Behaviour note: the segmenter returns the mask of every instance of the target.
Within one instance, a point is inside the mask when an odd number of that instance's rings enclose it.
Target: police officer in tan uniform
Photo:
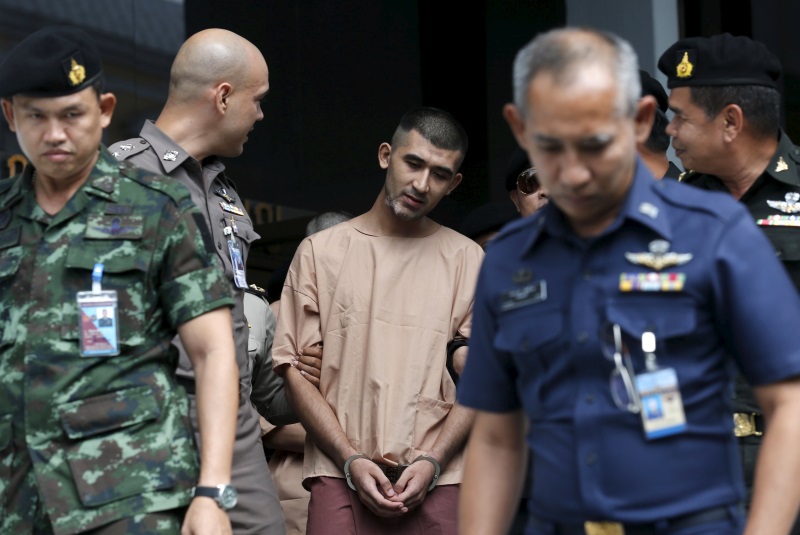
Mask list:
[[[243,305],[245,290],[248,286],[245,270],[250,243],[259,238],[232,181],[225,174],[225,166],[217,157],[237,157],[243,152],[248,133],[263,116],[260,105],[269,88],[267,65],[261,53],[252,43],[227,30],[208,29],[191,36],[181,47],[172,65],[168,100],[156,122],[145,122],[139,137],[112,145],[109,149],[115,157],[170,176],[187,187],[195,204],[200,207],[211,236],[220,264],[229,282],[235,302],[232,312],[234,337],[240,377],[239,412],[231,483],[239,493],[239,503],[229,512],[234,534],[282,535],[284,531],[282,514],[260,441],[260,426],[249,400],[251,385],[252,363],[248,355],[248,331]],[[195,383],[186,359],[182,359],[178,371],[179,378],[191,395]]]

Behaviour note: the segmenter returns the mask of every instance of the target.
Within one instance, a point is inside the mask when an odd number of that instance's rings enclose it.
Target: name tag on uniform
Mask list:
[[[635,384],[641,403],[641,416],[646,439],[655,439],[680,433],[686,429],[686,421],[676,373],[673,368],[662,368],[654,371],[636,375]]]
[[[541,302],[546,300],[547,296],[546,285],[546,281],[542,280],[525,286],[508,291],[502,294],[501,299],[501,310],[506,311]]]

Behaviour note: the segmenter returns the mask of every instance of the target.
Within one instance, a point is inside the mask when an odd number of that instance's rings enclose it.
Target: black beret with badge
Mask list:
[[[641,96],[651,95],[656,99],[658,107],[662,112],[666,113],[668,109],[668,97],[666,92],[660,82],[650,75],[647,71],[639,70],[641,86]]]
[[[658,60],[658,69],[668,77],[667,87],[672,88],[686,86],[719,86],[752,85],[765,86],[778,89],[777,81],[782,71],[780,62],[776,56],[770,52],[764,44],[744,36],[733,36],[729,32],[708,37],[692,37],[679,40],[665,51]]]
[[[20,94],[33,97],[58,97],[78,92],[88,87],[102,77],[102,63],[100,54],[94,41],[86,32],[78,28],[63,26],[50,26],[42,29],[28,36],[11,50],[0,65],[0,97],[7,98]]]

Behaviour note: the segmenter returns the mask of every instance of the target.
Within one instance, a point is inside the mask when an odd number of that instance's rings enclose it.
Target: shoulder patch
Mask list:
[[[133,155],[140,153],[149,148],[149,144],[142,144],[140,138],[133,138],[131,139],[115,143],[108,147],[108,151],[112,154],[113,157],[119,161],[122,161]]]
[[[176,204],[180,206],[187,202],[191,204],[191,197],[188,189],[176,180],[164,175],[156,174],[127,162],[119,163],[120,173],[130,179],[149,188],[163,193],[171,197]]]

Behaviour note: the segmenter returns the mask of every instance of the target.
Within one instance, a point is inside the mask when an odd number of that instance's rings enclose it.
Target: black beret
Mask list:
[[[666,113],[668,109],[668,97],[665,90],[659,81],[654,78],[647,72],[643,70],[639,70],[641,86],[641,96],[650,95],[656,98],[659,109]]]
[[[512,191],[518,186],[516,186],[518,175],[531,167],[528,156],[521,148],[516,148],[511,157],[506,167],[505,184],[507,191]]]
[[[88,87],[102,75],[102,61],[94,40],[84,31],[77,28],[61,26],[52,26],[40,30],[30,35],[12,49],[0,65],[0,97],[9,98],[14,95],[22,94],[34,97],[58,97],[78,92]]]
[[[458,229],[460,233],[469,238],[474,240],[484,234],[500,230],[505,224],[520,217],[511,200],[506,199],[501,201],[493,201],[478,207],[468,214],[462,222]]]
[[[693,37],[679,40],[664,52],[659,59],[658,67],[668,78],[668,87],[755,85],[778,88],[776,82],[782,72],[780,61],[762,43],[743,36],[734,36],[728,33],[705,37]]]

